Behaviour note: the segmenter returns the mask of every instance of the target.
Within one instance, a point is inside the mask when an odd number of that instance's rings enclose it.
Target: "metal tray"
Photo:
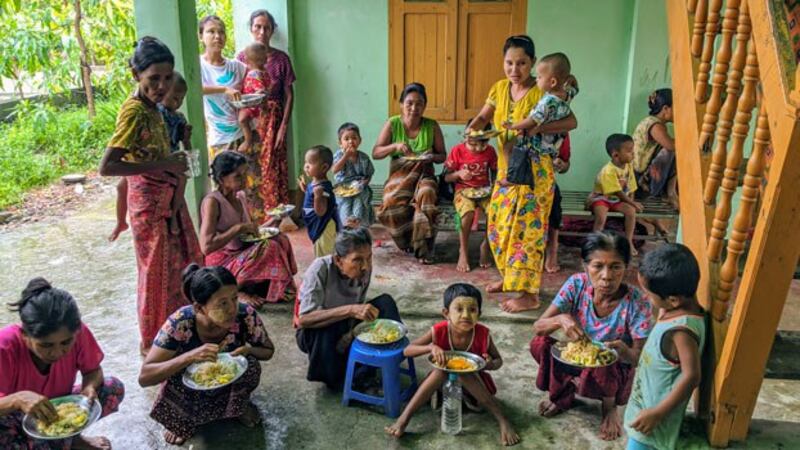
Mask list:
[[[182,381],[184,385],[193,390],[204,391],[217,389],[231,384],[238,380],[244,373],[247,369],[247,359],[243,356],[233,356],[229,353],[219,353],[216,361],[225,363],[232,364],[237,368],[237,372],[233,379],[227,383],[208,387],[199,385],[192,379],[192,375],[206,362],[194,363],[187,367],[184,372],[182,377]]]
[[[79,434],[100,418],[102,411],[102,407],[96,398],[90,405],[89,397],[81,395],[70,395],[51,399],[50,402],[55,406],[64,403],[76,403],[82,408],[88,411],[88,417],[86,423],[81,427],[72,433],[63,435],[53,436],[46,435],[39,432],[36,419],[29,415],[25,415],[22,422],[23,430],[30,436],[36,439],[47,440],[60,440],[75,436]]]
[[[487,363],[482,357],[473,353],[464,351],[444,351],[445,354],[448,360],[454,357],[462,357],[474,363],[474,367],[472,369],[462,370],[457,370],[449,369],[446,367],[442,367],[435,364],[432,359],[432,355],[429,355],[428,359],[435,367],[448,373],[461,374],[468,374],[477,372],[484,369]]]
[[[363,322],[355,326],[353,330],[356,339],[367,344],[374,345],[387,345],[392,344],[401,340],[407,335],[408,331],[407,327],[400,322],[389,319],[378,319],[368,322]],[[380,327],[396,328],[399,332],[397,339],[385,342],[375,342],[371,337],[370,331]]]

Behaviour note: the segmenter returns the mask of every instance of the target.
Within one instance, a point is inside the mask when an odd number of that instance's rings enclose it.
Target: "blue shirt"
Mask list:
[[[333,192],[333,184],[328,180],[308,185],[305,194],[303,205],[303,218],[308,231],[309,237],[313,243],[320,237],[330,220],[334,220],[336,225],[336,230],[339,230],[338,216],[335,196]],[[314,188],[321,185],[328,200],[328,206],[326,211],[322,216],[318,216],[314,210]]]

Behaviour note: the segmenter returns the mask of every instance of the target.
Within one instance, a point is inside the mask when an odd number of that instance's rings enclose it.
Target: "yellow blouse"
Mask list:
[[[503,123],[507,121],[516,122],[520,121],[527,117],[531,111],[543,96],[543,92],[535,85],[527,91],[527,93],[520,99],[514,102],[511,96],[511,81],[506,78],[495,83],[490,89],[486,103],[494,107],[493,123],[496,130],[503,130]],[[498,137],[498,168],[500,172],[504,173],[507,166],[504,153],[502,150],[505,143],[511,137],[511,133],[501,133]]]
[[[135,95],[128,98],[122,105],[118,114],[114,133],[107,147],[127,149],[125,160],[131,162],[145,162],[166,159],[170,152],[170,142],[162,115],[154,106],[148,105]]]

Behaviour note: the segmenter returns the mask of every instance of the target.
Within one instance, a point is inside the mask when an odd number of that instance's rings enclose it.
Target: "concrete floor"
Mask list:
[[[135,383],[141,361],[137,354],[138,334],[135,317],[136,268],[129,232],[113,245],[104,240],[113,225],[113,202],[110,191],[103,201],[69,217],[25,226],[0,235],[0,274],[0,288],[6,301],[14,300],[29,278],[43,274],[56,286],[69,290],[79,300],[85,322],[92,328],[106,354],[103,370],[124,380],[128,392],[119,412],[97,423],[88,434],[108,436],[116,449],[170,448],[161,437],[162,429],[147,416],[157,388],[142,389]],[[412,422],[405,437],[399,441],[386,437],[381,430],[392,421],[374,409],[360,406],[346,408],[340,405],[340,396],[305,380],[306,361],[295,345],[289,305],[270,306],[262,316],[277,348],[275,358],[263,365],[262,383],[253,397],[264,419],[263,427],[249,430],[232,421],[208,426],[183,446],[188,449],[337,448],[367,449],[386,448],[435,449],[456,446],[471,448],[498,448],[498,433],[491,416],[484,414],[465,414],[463,434],[452,438],[438,432],[439,417],[425,406]],[[524,441],[516,448],[545,449],[624,449],[624,439],[609,444],[596,438],[600,414],[598,403],[587,400],[558,418],[544,420],[535,413],[542,396],[533,385],[537,366],[526,350],[535,313],[514,316],[501,312],[495,303],[496,295],[485,299],[482,319],[491,329],[506,365],[494,376],[499,388],[498,398]],[[441,234],[436,251],[442,265],[421,267],[388,243],[375,249],[372,294],[387,292],[395,296],[413,337],[418,335],[440,318],[441,294],[445,286],[454,281],[469,281],[481,287],[497,275],[491,270],[460,274],[454,269],[458,242],[454,234]],[[800,382],[766,380],[762,389],[748,441],[733,445],[737,448],[778,449],[800,447]],[[579,269],[576,248],[562,248],[562,273],[544,276],[543,298],[548,301],[569,274]],[[795,281],[784,314],[783,329],[800,329],[800,285]],[[311,260],[311,247],[303,230],[291,235],[302,272]],[[707,448],[699,426],[689,421],[680,448]],[[0,324],[5,325],[17,319],[4,308],[0,313]],[[419,358],[418,369],[422,376],[429,366]]]

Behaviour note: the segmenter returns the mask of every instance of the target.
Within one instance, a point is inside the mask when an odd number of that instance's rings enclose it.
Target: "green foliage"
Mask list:
[[[122,97],[97,102],[97,115],[93,121],[88,120],[85,107],[57,108],[51,105],[23,102],[17,110],[15,122],[0,125],[0,174],[0,209],[20,201],[23,194],[32,188],[47,184],[67,173],[82,172],[96,168],[114,129],[117,112],[123,100]]]

